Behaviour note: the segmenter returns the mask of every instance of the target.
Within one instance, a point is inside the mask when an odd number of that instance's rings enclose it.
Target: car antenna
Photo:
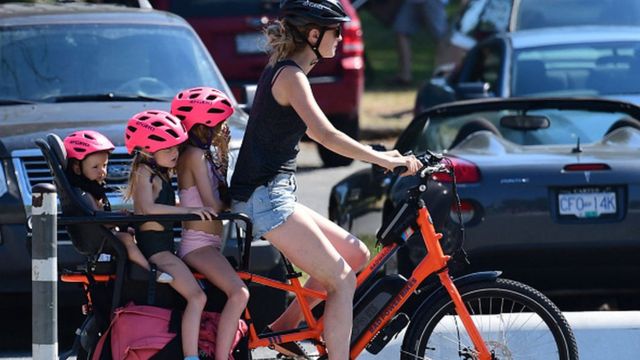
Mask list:
[[[580,145],[580,138],[578,135],[577,140],[577,142],[576,147],[571,150],[572,153],[579,153],[583,152]]]

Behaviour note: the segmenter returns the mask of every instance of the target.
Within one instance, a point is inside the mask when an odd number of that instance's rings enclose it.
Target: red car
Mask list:
[[[264,50],[264,37],[261,30],[267,23],[278,16],[279,0],[198,0],[156,0],[151,2],[155,8],[175,13],[186,19],[196,31],[214,58],[239,102],[246,103],[246,89],[256,84],[258,79],[268,60]],[[358,111],[364,84],[364,70],[362,30],[358,16],[349,0],[340,0],[352,21],[344,24],[342,35],[343,39],[338,48],[335,58],[321,61],[311,72],[309,79],[319,104],[335,127],[351,136],[357,138],[359,130]],[[351,160],[338,155],[319,145],[319,153],[326,166],[348,165]]]

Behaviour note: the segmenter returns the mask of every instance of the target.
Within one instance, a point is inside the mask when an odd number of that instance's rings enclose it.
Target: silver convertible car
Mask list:
[[[471,265],[462,262],[458,271],[503,270],[506,277],[517,279],[544,291],[566,309],[593,308],[605,303],[620,308],[633,307],[640,292],[640,128],[640,107],[620,101],[595,99],[530,98],[467,100],[434,107],[414,119],[398,139],[395,148],[402,153],[409,151],[420,153],[429,150],[442,153],[453,162],[461,201],[461,218],[457,214],[452,189],[452,178],[447,175],[433,178],[425,197],[437,229],[444,234],[443,247],[448,248],[463,239],[460,222],[464,225],[464,245]],[[412,177],[399,178],[371,169],[363,169],[342,180],[331,189],[329,214],[332,220],[362,236],[359,222],[376,215],[384,224],[406,195],[406,190],[416,182]],[[406,275],[425,254],[422,242],[409,238],[407,245],[397,253],[397,270]]]

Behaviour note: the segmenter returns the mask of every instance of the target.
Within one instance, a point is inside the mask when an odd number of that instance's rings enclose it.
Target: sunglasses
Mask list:
[[[329,30],[333,30],[335,34],[335,37],[338,38],[341,36],[341,26],[336,26],[338,27],[329,27],[325,28],[325,31]]]

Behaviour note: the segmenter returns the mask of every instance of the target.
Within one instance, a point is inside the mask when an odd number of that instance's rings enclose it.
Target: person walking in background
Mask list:
[[[398,58],[398,71],[395,77],[391,79],[391,84],[396,85],[409,85],[413,82],[412,71],[412,59],[411,38],[422,26],[426,27],[435,41],[438,42],[444,37],[448,29],[447,15],[445,10],[448,0],[404,0],[404,1],[397,13],[393,24],[393,29],[396,35],[396,43]]]

